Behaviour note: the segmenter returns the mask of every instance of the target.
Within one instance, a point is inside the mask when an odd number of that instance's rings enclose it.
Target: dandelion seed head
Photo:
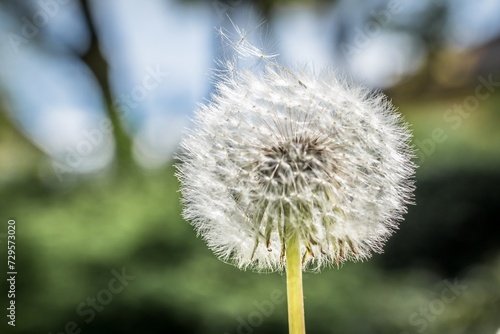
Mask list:
[[[365,260],[374,252],[381,252],[384,243],[397,226],[412,199],[414,166],[411,160],[413,156],[408,128],[385,97],[339,80],[332,71],[316,74],[305,71],[294,71],[279,65],[273,57],[260,57],[264,63],[263,70],[239,69],[231,61],[210,102],[201,106],[196,114],[195,126],[183,139],[178,172],[184,204],[183,214],[209,246],[222,260],[240,267],[263,271],[282,270],[285,264],[284,254],[286,241],[294,235],[299,237],[304,268],[316,269],[348,260]],[[240,56],[259,53],[240,40],[237,46]]]

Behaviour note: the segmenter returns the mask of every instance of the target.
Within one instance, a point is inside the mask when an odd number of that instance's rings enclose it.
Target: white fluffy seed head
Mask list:
[[[384,96],[339,81],[333,73],[313,74],[284,68],[271,58],[260,57],[258,52],[243,43],[235,46],[237,53],[250,53],[264,62],[264,69],[259,73],[246,69],[235,70],[235,62],[228,62],[227,70],[209,104],[201,106],[196,114],[195,127],[183,139],[178,170],[184,206],[183,214],[220,258],[239,267],[265,271],[282,270],[285,263],[285,242],[293,235],[299,235],[304,267],[314,269],[348,260],[364,260],[374,252],[381,252],[383,244],[396,228],[412,198],[414,165],[411,161],[413,152],[409,144],[410,136],[407,126]]]

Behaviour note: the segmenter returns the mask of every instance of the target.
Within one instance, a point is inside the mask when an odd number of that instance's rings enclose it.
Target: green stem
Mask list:
[[[286,264],[287,286],[288,317],[289,325],[289,334],[305,334],[304,306],[303,299],[302,276],[302,264],[300,250],[300,244],[298,235],[294,234],[286,243]]]

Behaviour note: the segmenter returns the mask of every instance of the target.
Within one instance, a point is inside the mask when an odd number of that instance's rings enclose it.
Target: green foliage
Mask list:
[[[61,333],[71,320],[85,333],[284,333],[287,325],[285,294],[285,276],[277,274],[259,274],[241,271],[217,260],[186,222],[181,219],[178,188],[172,167],[162,172],[146,173],[134,169],[110,178],[51,184],[44,183],[31,172],[8,182],[0,189],[2,222],[15,217],[17,224],[17,323],[14,333]],[[464,128],[450,133],[450,139],[436,149],[436,154],[430,155],[418,175],[417,206],[412,207],[400,230],[390,239],[386,252],[365,263],[349,263],[339,270],[332,268],[317,274],[304,274],[304,287],[307,330],[312,333],[495,333],[499,327],[500,299],[500,249],[498,245],[498,210],[499,194],[495,187],[499,181],[496,138],[489,147],[484,144],[491,131],[478,126],[496,117],[488,114],[479,118],[471,118]],[[424,139],[432,128],[426,123],[427,115],[410,114],[411,122],[415,125],[416,139]],[[122,270],[133,277],[121,291],[110,294],[110,283]],[[100,311],[95,310],[91,319],[89,299],[95,298]],[[474,164],[468,158],[467,151],[482,158]],[[455,294],[450,288],[455,282],[464,289]],[[425,105],[420,107],[439,111],[440,107]],[[462,142],[468,143],[459,149],[455,149]],[[3,279],[1,291],[7,291]],[[412,111],[402,107],[404,114]],[[0,247],[6,247],[2,237]]]

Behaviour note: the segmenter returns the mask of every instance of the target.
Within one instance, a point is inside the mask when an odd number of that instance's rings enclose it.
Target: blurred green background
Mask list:
[[[22,34],[23,16],[35,23],[34,13],[51,1],[0,2],[4,22],[15,22],[2,28],[4,60],[0,62],[0,183],[1,313],[1,333],[287,333],[285,276],[244,272],[217,260],[180,215],[178,184],[174,176],[172,149],[162,150],[145,163],[138,145],[141,121],[136,115],[124,119],[116,102],[120,90],[113,78],[113,57],[108,52],[114,47],[97,17],[109,15],[94,1],[72,1],[70,5],[81,11],[87,38],[86,47],[60,50],[48,41],[63,37],[48,34],[50,20],[29,43],[12,44],[12,31]],[[458,1],[421,2],[418,6],[399,1],[410,21],[379,23],[380,32],[371,33],[366,23],[377,22],[369,13],[388,9],[388,2],[309,1],[256,1],[249,8],[243,1],[173,2],[179,8],[195,9],[210,18],[201,29],[213,38],[212,48],[197,50],[209,59],[201,77],[208,83],[202,93],[183,95],[184,103],[173,98],[159,99],[159,113],[171,113],[162,132],[179,131],[191,112],[190,106],[203,101],[212,89],[207,73],[215,64],[212,59],[219,57],[215,27],[230,26],[227,17],[244,20],[252,10],[272,26],[277,21],[275,39],[287,38],[287,28],[300,21],[298,31],[309,29],[305,22],[329,23],[311,30],[322,36],[337,63],[345,62],[343,70],[348,76],[365,68],[382,68],[383,56],[353,69],[341,47],[365,41],[355,33],[360,28],[368,38],[403,32],[419,43],[399,44],[395,39],[391,45],[411,54],[423,54],[409,65],[411,71],[388,72],[385,76],[358,79],[384,91],[411,125],[418,154],[416,205],[411,206],[399,231],[389,240],[384,252],[363,263],[351,263],[304,276],[307,333],[451,333],[500,334],[500,78],[500,28],[491,22],[500,21],[500,10],[494,1],[479,1],[473,5]],[[35,135],[48,105],[55,101],[50,92],[77,80],[67,75],[53,87],[37,83],[40,76],[57,79],[56,74],[38,72],[40,64],[22,66],[5,56],[13,44],[22,47],[14,58],[33,51],[36,58],[71,54],[88,69],[103,99],[102,117],[112,122],[110,162],[81,169],[68,165],[67,145],[61,152]],[[7,220],[16,219],[16,327],[7,326]],[[48,122],[61,148],[67,144],[60,124]],[[331,22],[342,9],[352,14],[341,23]],[[146,31],[134,31],[145,39],[152,38],[149,55],[158,41]],[[467,31],[452,32],[453,23],[463,21]],[[60,1],[57,13],[48,18],[62,16],[67,2]],[[132,0],[122,2],[121,6],[147,6]],[[353,55],[364,54],[370,46],[358,46]],[[187,28],[170,31],[182,40]],[[35,89],[47,99],[38,101],[29,89]],[[301,20],[297,12],[318,18],[311,21]],[[148,17],[137,16],[134,24],[146,24]],[[167,141],[166,136],[152,136],[152,142]],[[85,104],[96,97],[84,94]],[[169,89],[160,85],[155,95]],[[169,145],[175,147],[179,137],[174,137]],[[460,11],[453,6],[470,6]],[[320,16],[326,10],[333,16]],[[280,53],[286,56],[286,44]],[[187,59],[182,68],[190,68]]]

